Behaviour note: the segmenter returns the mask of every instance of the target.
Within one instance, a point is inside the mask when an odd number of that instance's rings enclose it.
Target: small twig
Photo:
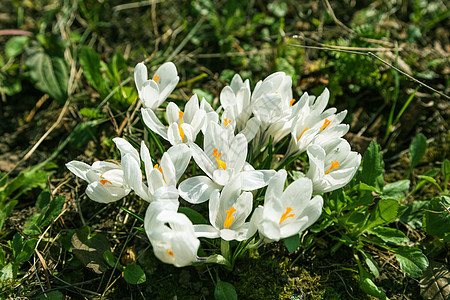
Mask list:
[[[32,32],[23,30],[15,29],[6,29],[4,30],[0,30],[0,36],[7,35],[15,35],[28,36],[32,36]]]
[[[359,36],[356,32],[351,29],[344,24],[336,17],[332,8],[328,0],[323,0],[329,12],[329,13],[333,19],[335,23],[342,27],[343,28],[350,33],[354,35]]]
[[[441,201],[438,202],[442,205],[440,206],[443,206],[446,211],[450,214],[450,210],[447,206],[446,208],[446,205]]]
[[[326,50],[339,52],[367,56],[374,58],[391,68],[405,76],[409,79],[438,94],[448,99],[450,99],[450,97],[443,93],[424,83],[416,79],[410,75],[389,63],[385,61],[378,56],[371,52],[362,52],[345,50],[335,49],[323,47],[310,46],[302,45],[286,44],[289,46],[304,48],[308,48],[322,50]]]

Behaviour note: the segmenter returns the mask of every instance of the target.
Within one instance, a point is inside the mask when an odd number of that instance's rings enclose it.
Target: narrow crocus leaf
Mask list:
[[[223,281],[219,279],[215,288],[214,294],[214,298],[217,300],[231,300],[238,299],[236,291],[233,285],[227,282]]]
[[[421,133],[414,137],[414,138],[409,148],[409,155],[411,163],[410,166],[411,169],[417,166],[417,165],[420,161],[425,153],[427,146],[427,141],[426,137],[422,134]]]
[[[379,145],[374,141],[372,141],[365,153],[363,157],[362,167],[362,171],[360,175],[360,181],[361,181],[371,186],[376,186],[377,178],[383,175],[383,170],[384,164],[381,153]]]
[[[144,272],[140,266],[135,264],[131,264],[124,268],[123,274],[124,278],[128,283],[133,284],[140,284],[145,282],[146,280],[146,276]]]
[[[406,246],[391,250],[396,254],[396,258],[400,265],[401,269],[406,273],[412,277],[417,278],[421,276],[423,271],[428,267],[428,262],[427,258],[418,247],[411,247]]]

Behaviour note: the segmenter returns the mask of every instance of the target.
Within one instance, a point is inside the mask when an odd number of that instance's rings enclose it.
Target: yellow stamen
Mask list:
[[[222,155],[222,153],[218,153],[218,149],[213,149],[213,156],[215,157],[218,164],[218,168],[223,168],[221,169],[226,170],[226,163],[224,161],[220,160],[220,158]]]
[[[160,172],[163,176],[163,179],[166,184],[166,180],[165,180],[162,168],[157,164],[155,164],[154,168],[160,171]]]
[[[321,131],[327,127],[329,124],[330,126],[331,121],[327,119],[325,119],[324,123],[320,129],[320,131]]]
[[[297,139],[298,142],[302,136],[309,128],[310,127],[306,127],[302,132],[298,138]]]
[[[153,79],[156,83],[159,81],[160,77],[156,75],[155,75]]]
[[[185,135],[183,130],[181,126],[181,124],[185,123],[182,120],[184,113],[181,111],[179,111],[179,132],[182,139],[183,141],[185,136]]]
[[[167,249],[166,252],[168,254],[173,257],[174,255],[173,251],[171,251]]]
[[[330,171],[334,169],[337,169],[339,167],[340,163],[336,161],[331,161],[331,165],[329,169],[325,172],[325,174],[329,174]]]
[[[234,220],[235,217],[231,215],[237,210],[233,207],[230,207],[229,210],[225,211],[225,213],[227,213],[226,221],[225,219],[224,226],[225,228],[229,228],[232,224]]]
[[[290,106],[292,106],[294,104],[295,100],[294,97],[290,102]]]
[[[100,175],[100,176],[102,179],[100,181],[101,184],[104,185],[107,183],[111,184],[112,186],[112,183],[108,180],[104,179],[103,174]]]
[[[224,119],[225,127],[226,127],[233,121],[231,120],[226,118]]]
[[[279,225],[280,224],[285,220],[290,217],[294,217],[296,215],[294,214],[288,214],[294,210],[290,207],[286,207],[286,209],[285,213],[283,213],[280,219]]]

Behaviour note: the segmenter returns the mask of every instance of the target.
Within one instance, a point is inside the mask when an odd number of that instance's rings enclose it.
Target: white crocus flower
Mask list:
[[[256,209],[251,222],[257,222],[258,231],[264,238],[264,242],[278,241],[278,240],[292,236],[306,229],[318,219],[322,212],[323,200],[321,196],[317,196],[311,199],[312,193],[312,183],[310,179],[306,178],[302,178],[298,179],[292,183],[283,191],[287,175],[286,171],[283,169],[273,176],[268,185],[264,201],[264,206]]]
[[[310,145],[307,149],[307,154],[309,158],[310,166],[306,176],[312,180],[313,184],[314,194],[317,194],[332,191],[344,186],[352,179],[360,164],[361,160],[361,155],[356,152],[351,151],[349,143],[345,139],[339,138],[325,143],[321,146],[317,145]]]
[[[212,225],[194,225],[195,232],[198,237],[216,238],[220,237],[227,241],[233,240],[242,241],[248,239],[256,233],[256,226],[249,222],[245,222],[252,211],[253,201],[253,197],[251,192],[241,192],[241,182],[240,178],[236,177],[224,187],[221,193],[217,190],[212,193],[209,202],[209,218]]]
[[[254,148],[256,152],[267,144],[271,135],[274,145],[290,132],[291,125],[295,114],[295,109],[298,105],[293,105],[295,101],[292,97],[292,79],[283,72],[277,72],[272,74],[262,81],[258,82],[252,96],[252,104],[253,112],[257,119],[261,121],[260,129],[254,140]]]
[[[305,93],[298,102],[299,108],[294,121],[293,121],[291,130],[292,134],[291,141],[285,156],[286,157],[298,154],[304,152],[310,144],[314,144],[321,145],[331,140],[341,137],[347,133],[350,125],[344,124],[340,124],[346,116],[347,112],[346,110],[336,114],[336,108],[330,108],[324,111],[329,99],[329,92],[326,88],[321,95],[317,99]]]
[[[144,122],[150,129],[158,134],[163,138],[169,141],[173,145],[185,143],[193,143],[197,135],[202,128],[205,121],[206,111],[200,108],[197,95],[195,93],[186,104],[184,112],[180,110],[176,104],[172,102],[169,103],[166,110],[166,114],[169,125],[168,128],[163,125],[152,109],[142,109],[141,111]]]
[[[66,164],[66,166],[70,171],[78,177],[88,182],[88,185],[86,189],[86,193],[91,200],[102,203],[110,203],[119,200],[129,194],[131,190],[130,188],[124,179],[124,173],[121,167],[113,163],[101,161],[94,162],[92,166],[80,161],[72,161]]]
[[[148,72],[146,66],[142,63],[137,64],[134,70],[134,77],[139,96],[144,108],[154,110],[161,105],[175,88],[179,81],[179,79],[175,65],[171,62],[166,62],[158,68],[152,79],[148,79]]]
[[[155,256],[165,263],[172,264],[177,267],[181,267],[189,265],[197,261],[197,253],[200,243],[195,234],[192,222],[183,214],[176,212],[177,206],[169,207],[158,202],[154,202],[149,205],[144,220],[144,227],[148,237],[152,245]]]
[[[121,153],[124,176],[129,184],[138,196],[148,202],[161,201],[178,204],[178,191],[176,187],[177,182],[183,174],[188,164],[191,157],[190,150],[187,146],[183,144],[171,147],[168,151],[163,154],[160,165],[157,164],[153,166],[150,154],[148,149],[144,142],[141,143],[140,156],[135,148],[125,140],[120,138],[113,139]],[[144,164],[147,181],[147,185],[143,183],[141,168],[141,158]]]
[[[212,121],[208,127],[204,139],[204,151],[196,144],[190,145],[193,157],[198,166],[205,172],[207,176],[198,176],[187,179],[179,184],[179,191],[182,198],[191,203],[201,203],[207,201],[211,193],[216,189],[220,189],[230,181],[234,176],[240,176],[242,181],[242,190],[249,191],[258,189],[266,185],[271,176],[276,172],[273,170],[254,170],[245,162],[247,154],[248,143],[244,135],[240,134],[234,136],[232,128],[224,128]]]

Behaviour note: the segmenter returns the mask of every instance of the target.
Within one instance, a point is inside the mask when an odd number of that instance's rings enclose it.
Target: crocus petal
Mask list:
[[[145,65],[142,63],[138,63],[135,68],[134,71],[134,78],[137,89],[139,91],[141,90],[145,81],[147,81],[148,77],[147,69]]]
[[[156,116],[152,109],[141,109],[142,116],[143,120],[147,127],[148,127],[153,131],[155,132],[165,139],[168,140],[167,133],[167,129],[160,121]]]
[[[219,230],[210,225],[200,224],[196,225],[194,225],[194,229],[196,237],[214,238],[218,238],[219,236]]]
[[[180,183],[179,188],[179,193],[182,198],[188,202],[194,204],[202,203],[208,200],[210,196],[213,191],[220,188],[220,187],[212,181],[209,177],[203,176],[197,176],[195,177],[189,178]]]
[[[122,168],[124,173],[124,177],[126,181],[135,192],[139,196],[143,199],[147,201],[151,200],[146,190],[146,186],[142,183],[142,175],[140,167],[140,162],[136,161],[132,155],[128,153],[122,158]]]
[[[126,155],[126,154],[130,154],[133,158],[134,160],[139,161],[140,161],[138,152],[129,142],[122,138],[114,138],[113,141],[116,145],[120,152],[122,157]]]
[[[152,80],[147,80],[149,81],[144,82],[142,89],[139,94],[142,102],[143,102],[143,107],[149,109],[154,110],[159,107],[160,104],[159,104],[157,100],[159,96],[160,93],[159,88],[156,82]]]
[[[68,163],[66,163],[66,167],[74,174],[78,177],[86,181],[88,181],[87,177],[86,176],[87,171],[91,169],[91,166],[83,162],[77,161],[72,161]]]
[[[177,183],[178,181],[184,173],[190,161],[191,157],[191,150],[188,146],[184,144],[179,144],[181,145],[177,145],[173,146],[166,151],[169,155],[175,167],[176,179]]]
[[[246,191],[251,191],[259,189],[267,185],[270,179],[276,174],[276,170],[254,170],[252,171],[244,171],[239,174],[241,176],[242,182],[242,189]]]

